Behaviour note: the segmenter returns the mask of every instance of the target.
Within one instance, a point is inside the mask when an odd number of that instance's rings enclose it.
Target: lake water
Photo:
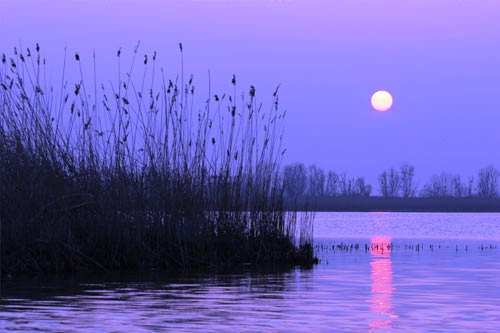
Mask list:
[[[35,332],[190,332],[194,331],[239,332],[281,331],[286,332],[342,332],[431,331],[496,332],[500,331],[500,214],[398,213],[317,213],[315,223],[315,244],[320,263],[312,270],[296,270],[280,273],[244,273],[228,275],[194,275],[179,277],[138,276],[126,279],[55,279],[19,281],[8,280],[4,283],[0,303],[0,331]]]

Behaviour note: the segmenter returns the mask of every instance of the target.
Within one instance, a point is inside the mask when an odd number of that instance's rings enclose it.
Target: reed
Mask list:
[[[243,263],[272,263],[291,264],[312,262],[312,224],[297,222],[297,213],[286,213],[284,209],[283,185],[279,170],[283,152],[282,141],[284,113],[279,110],[278,89],[274,92],[271,106],[266,110],[258,100],[253,85],[246,94],[238,95],[236,76],[232,78],[232,94],[215,95],[208,89],[209,98],[198,109],[193,78],[184,78],[183,73],[175,79],[168,79],[163,69],[158,69],[156,53],[140,57],[136,46],[128,72],[122,73],[122,51],[117,51],[118,81],[105,86],[97,83],[95,56],[89,61],[77,53],[64,61],[64,69],[73,65],[80,77],[70,85],[63,73],[60,89],[49,86],[45,78],[46,65],[38,44],[32,49],[14,49],[12,56],[2,55],[0,67],[0,176],[1,267],[3,272],[40,272],[90,270],[160,269],[184,269]],[[85,79],[85,66],[94,67],[92,83]]]

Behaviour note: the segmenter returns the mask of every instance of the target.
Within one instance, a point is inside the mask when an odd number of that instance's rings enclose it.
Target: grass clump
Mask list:
[[[97,84],[95,57],[85,64],[94,67],[94,80],[90,85],[84,78],[84,57],[77,53],[64,62],[64,73],[68,62],[76,66],[77,79],[70,85],[64,74],[58,92],[44,80],[46,68],[38,44],[33,50],[15,49],[12,56],[2,55],[0,70],[0,172],[1,265],[3,272],[44,272],[57,271],[146,269],[150,268],[183,269],[243,263],[291,263],[312,261],[311,243],[312,225],[305,222],[296,242],[297,215],[284,212],[282,180],[279,175],[284,114],[278,109],[278,90],[274,91],[272,107],[267,112],[257,101],[255,87],[251,87],[247,94],[237,96],[236,76],[232,78],[232,93],[227,95],[210,94],[200,110],[196,109],[195,88],[192,77],[185,80],[183,75],[169,81],[162,69],[157,69],[156,52],[138,61],[138,47],[134,50],[132,65],[123,74],[121,49],[117,54],[119,80],[108,86]]]

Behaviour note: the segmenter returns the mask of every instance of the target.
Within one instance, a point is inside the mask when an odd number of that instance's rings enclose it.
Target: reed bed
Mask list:
[[[171,79],[158,67],[156,53],[142,56],[134,49],[130,67],[123,71],[121,50],[117,51],[118,78],[107,84],[97,84],[95,58],[84,59],[77,53],[65,57],[61,88],[54,88],[45,80],[46,64],[38,44],[32,49],[15,49],[11,55],[2,55],[0,70],[0,177],[1,267],[3,272],[41,272],[86,270],[183,269],[247,263],[260,264],[269,263],[292,264],[313,262],[311,222],[301,223],[298,213],[284,211],[283,184],[279,170],[283,152],[282,141],[284,113],[279,110],[278,89],[273,94],[272,104],[266,109],[259,103],[253,86],[244,94],[238,95],[236,76],[231,79],[231,94],[214,94],[208,86],[208,98],[198,108],[193,77],[185,78],[180,44],[181,74]],[[70,84],[65,76],[66,67],[74,68],[79,77]],[[86,68],[94,68],[91,84],[85,78]]]

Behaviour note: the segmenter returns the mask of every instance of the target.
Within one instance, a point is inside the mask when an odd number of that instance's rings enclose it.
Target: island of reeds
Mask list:
[[[1,267],[3,273],[36,272],[70,272],[86,270],[133,270],[150,269],[181,270],[245,264],[309,264],[313,262],[311,217],[285,211],[283,183],[279,170],[284,149],[282,143],[284,113],[280,111],[276,89],[268,106],[258,103],[254,86],[241,94],[237,92],[236,76],[232,77],[230,93],[216,94],[208,89],[201,105],[197,101],[192,77],[184,77],[184,72],[172,78],[157,64],[156,53],[144,55],[135,49],[125,69],[122,51],[116,53],[117,77],[96,82],[95,57],[85,58],[77,53],[65,54],[60,87],[46,81],[46,62],[37,43],[33,48],[15,48],[10,54],[2,54],[0,69],[0,185]],[[70,66],[78,73],[76,78],[67,78],[64,73]],[[181,63],[183,49],[179,44]]]

